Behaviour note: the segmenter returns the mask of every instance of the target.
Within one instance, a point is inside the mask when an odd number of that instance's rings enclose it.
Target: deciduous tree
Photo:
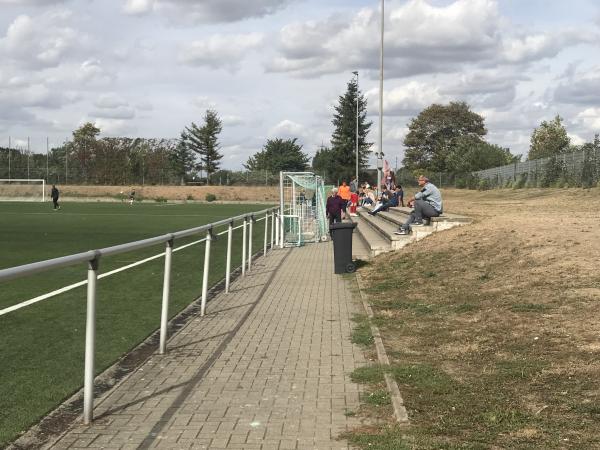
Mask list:
[[[308,156],[302,152],[302,145],[297,143],[297,138],[287,139],[276,138],[268,140],[261,151],[256,153],[244,164],[245,168],[251,171],[264,170],[275,173],[281,171],[305,171],[309,160]]]
[[[448,159],[451,154],[456,151],[456,147],[461,137],[469,137],[473,143],[478,142],[482,143],[487,131],[484,125],[484,118],[471,110],[465,102],[452,102],[447,105],[433,104],[421,112],[417,117],[412,119],[408,126],[409,131],[404,140],[406,150],[403,165],[410,170],[414,171],[445,172],[449,170]]]
[[[535,128],[531,136],[530,147],[527,159],[531,160],[554,156],[559,154],[568,152],[570,147],[570,138],[568,137],[566,129],[562,123],[562,119],[558,114],[551,122],[543,121],[538,128]]]

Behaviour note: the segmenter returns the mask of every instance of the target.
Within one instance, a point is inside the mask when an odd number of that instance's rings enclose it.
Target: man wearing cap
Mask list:
[[[408,235],[411,231],[411,227],[424,225],[424,219],[428,220],[432,217],[437,217],[443,213],[443,205],[441,193],[437,187],[431,183],[427,177],[420,175],[417,182],[422,189],[409,199],[407,205],[414,208],[406,222],[394,233],[400,235]]]

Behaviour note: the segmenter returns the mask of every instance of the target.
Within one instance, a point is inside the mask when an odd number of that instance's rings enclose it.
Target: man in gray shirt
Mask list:
[[[427,177],[421,175],[418,179],[418,183],[421,188],[407,203],[409,207],[414,207],[414,209],[405,223],[394,233],[400,235],[408,235],[411,231],[411,227],[424,225],[423,219],[429,220],[432,217],[437,217],[443,213],[443,204],[441,194],[438,188],[430,182]]]

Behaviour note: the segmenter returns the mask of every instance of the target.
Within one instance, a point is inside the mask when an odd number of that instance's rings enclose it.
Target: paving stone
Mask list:
[[[334,275],[331,242],[290,249],[276,250],[256,260],[246,276],[235,281],[229,294],[221,293],[208,303],[206,316],[195,318],[169,340],[167,355],[153,355],[139,370],[95,403],[95,415],[103,418],[88,427],[76,425],[56,444],[55,448],[127,448],[202,449],[348,449],[347,442],[335,440],[340,432],[358,424],[356,419],[344,416],[346,411],[358,409],[361,387],[349,381],[349,372],[366,363],[362,351],[350,342],[353,315],[361,312],[360,302],[352,297],[347,284],[342,277]]]

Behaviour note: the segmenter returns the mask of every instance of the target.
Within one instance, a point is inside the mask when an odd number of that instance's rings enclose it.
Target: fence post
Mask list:
[[[255,218],[253,214],[252,213],[251,218],[249,224],[249,229],[248,250],[248,271],[250,271],[252,262],[252,258],[253,230],[253,223],[255,222]]]
[[[201,316],[205,315],[206,302],[207,298],[208,282],[210,262],[210,254],[212,235],[212,229],[207,230],[205,245],[204,269],[203,278],[202,292],[201,309]]]
[[[89,425],[93,419],[94,384],[95,366],[95,362],[96,304],[97,282],[99,262],[99,256],[97,253],[96,257],[88,262],[87,308],[86,315],[86,333],[84,375],[84,407],[83,416],[84,424]]]
[[[242,276],[244,276],[246,271],[246,252],[247,230],[247,217],[244,217],[243,226],[243,238],[242,259]]]
[[[168,315],[170,291],[171,270],[172,264],[172,258],[174,241],[172,237],[166,244],[165,253],[165,265],[164,269],[163,292],[162,303],[161,318],[160,339],[159,354],[165,354],[166,352],[167,331]]]
[[[280,228],[279,230],[280,215],[279,210],[275,212],[275,217],[276,219],[273,225],[275,228],[275,245],[278,246],[279,246],[279,234]]]
[[[271,213],[271,221],[270,240],[270,247],[271,251],[273,249],[274,237],[275,217],[275,213],[273,210]]]
[[[225,291],[227,293],[229,293],[230,284],[231,266],[231,262],[232,240],[233,226],[233,222],[230,222],[228,228],[227,249],[226,268]]]
[[[265,213],[264,230],[264,241],[263,256],[266,256],[267,252],[268,238],[268,229],[269,217],[269,213],[267,212]]]

